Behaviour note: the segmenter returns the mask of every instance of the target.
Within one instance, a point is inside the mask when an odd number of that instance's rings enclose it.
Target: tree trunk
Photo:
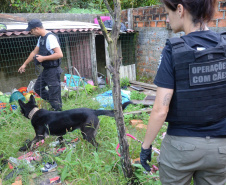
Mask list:
[[[113,0],[114,2],[114,11],[111,9],[109,5],[107,0],[104,0],[105,3],[113,20],[113,26],[112,30],[109,35],[102,21],[98,15],[98,21],[101,27],[104,36],[108,43],[108,48],[110,60],[110,65],[106,67],[110,72],[112,76],[113,86],[112,93],[113,91],[113,98],[115,114],[115,118],[117,126],[118,136],[120,146],[121,160],[122,167],[123,171],[125,177],[129,179],[132,184],[133,182],[134,176],[130,158],[129,153],[129,147],[126,135],[125,128],[123,113],[122,108],[122,101],[120,83],[120,76],[119,71],[121,63],[122,58],[119,56],[117,46],[117,41],[118,41],[121,24],[121,7],[120,0]]]

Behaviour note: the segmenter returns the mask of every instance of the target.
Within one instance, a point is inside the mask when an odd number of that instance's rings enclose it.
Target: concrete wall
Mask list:
[[[98,17],[97,16],[97,14],[80,14],[62,13],[19,13],[15,14],[4,14],[7,15],[14,16],[19,18],[22,17],[26,19],[28,21],[32,19],[39,19],[42,21],[61,21],[65,20],[74,21],[87,22],[94,23],[94,18]],[[0,16],[0,22],[5,22],[16,21],[12,19],[7,19],[3,18]]]
[[[171,30],[169,25],[166,22],[166,14],[165,9],[162,4],[157,6],[148,7],[144,7],[133,9],[123,10],[121,18],[123,23],[129,28],[139,31],[138,39],[137,44],[136,58],[137,70],[137,80],[143,80],[149,82],[153,80],[155,76],[157,71],[158,61],[159,61],[161,52],[165,44],[167,38],[175,37],[176,36],[180,36],[184,34],[183,32],[175,34]],[[226,31],[226,1],[218,0],[216,11],[215,15],[212,21],[208,25],[210,29],[219,32]]]

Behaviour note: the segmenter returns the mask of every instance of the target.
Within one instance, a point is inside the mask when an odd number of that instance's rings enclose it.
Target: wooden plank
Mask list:
[[[140,114],[144,112],[147,113],[151,113],[152,109],[150,108],[148,109],[146,109],[137,111],[127,112],[123,113],[124,117],[125,115],[136,114]]]
[[[129,86],[132,88],[138,91],[143,91],[144,89],[144,88],[137,86]]]
[[[134,64],[132,64],[132,80],[135,81],[136,79],[136,65]]]
[[[135,104],[141,104],[145,106],[150,106],[154,104],[155,100],[133,100],[131,101]]]
[[[124,78],[127,77],[130,79],[128,80],[134,81],[132,80],[137,78],[136,77],[135,64],[131,64],[133,65],[121,66],[120,67],[120,78]]]
[[[138,86],[148,89],[152,89],[157,90],[157,86],[153,84],[149,84],[141,82],[135,81],[130,81],[130,84],[138,85]]]

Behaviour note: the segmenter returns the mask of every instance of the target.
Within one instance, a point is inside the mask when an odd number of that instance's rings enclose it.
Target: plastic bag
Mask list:
[[[32,89],[34,92],[34,86],[37,79],[32,79],[34,80],[31,80],[27,88],[27,90],[29,93]]]

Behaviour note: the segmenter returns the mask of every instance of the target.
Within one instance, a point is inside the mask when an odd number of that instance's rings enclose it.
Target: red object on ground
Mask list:
[[[8,103],[0,103],[0,110],[6,108],[6,104]],[[12,106],[10,104],[10,111],[12,111]]]
[[[27,87],[21,87],[17,90],[22,93],[27,91]]]
[[[8,162],[9,168],[9,169],[13,169],[14,168],[12,164]]]

